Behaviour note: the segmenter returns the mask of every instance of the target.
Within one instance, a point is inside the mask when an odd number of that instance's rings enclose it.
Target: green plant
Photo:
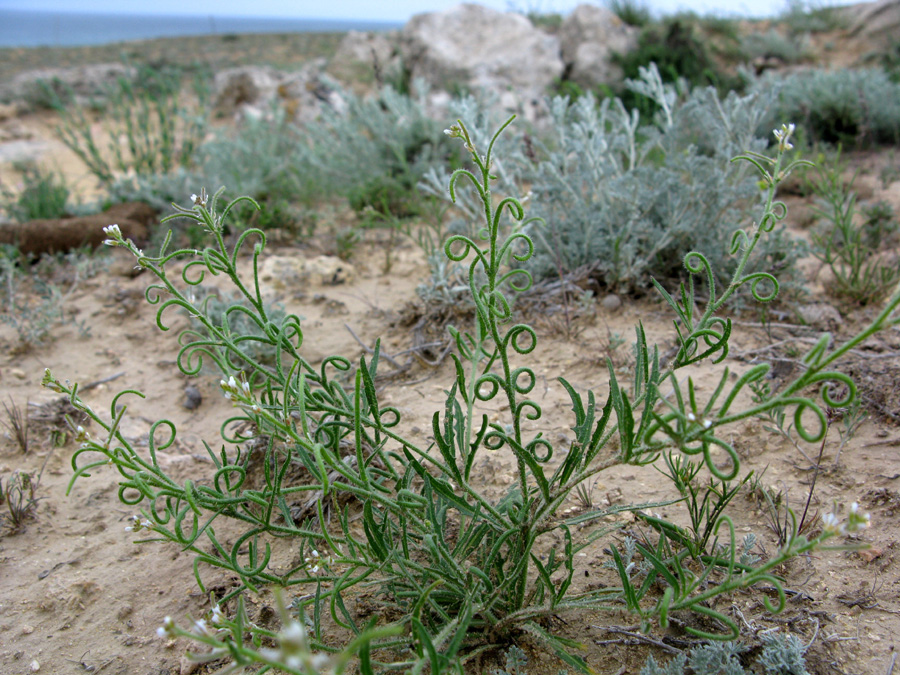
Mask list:
[[[799,165],[786,160],[791,130],[780,129],[775,159],[751,152],[738,158],[755,166],[768,189],[758,224],[733,234],[731,252],[739,259],[722,293],[706,256],[692,251],[684,261],[691,275],[704,275],[709,295],[701,303],[692,276],[675,298],[658,283],[654,285],[676,316],[677,353],[664,367],[639,324],[631,383],[622,383],[609,362],[609,394],[604,404],[560,379],[572,402],[574,439],[553,465],[548,462],[560,448],[528,423],[543,419],[541,407],[531,396],[538,378],[524,362],[537,347],[537,334],[528,324],[513,324],[508,292],[527,289],[532,276],[522,267],[535,248],[519,227],[526,215],[518,198],[492,194],[495,143],[512,118],[492,136],[483,154],[462,122],[447,131],[467,149],[475,168],[455,170],[448,185],[454,199],[464,186],[476,193],[485,220],[473,237],[453,234],[443,246],[448,259],[465,265],[475,315],[470,331],[450,330],[456,349],[445,405],[431,417],[434,444],[426,447],[399,432],[400,410],[380,404],[375,383],[381,348],[355,366],[346,358],[330,355],[316,369],[303,357],[300,318],[290,315],[274,321],[263,301],[256,270],[266,236],[261,230],[245,230],[230,248],[222,235],[226,218],[241,199],[219,208],[219,194],[175,212],[205,227],[213,243],[208,249],[168,251],[168,237],[157,255],[145,255],[114,226],[106,228],[109,244],[126,248],[155,279],[146,297],[157,306],[157,325],[166,330],[168,310],[188,310],[207,333],[202,338],[193,329],[182,337],[177,364],[189,376],[210,361],[221,373],[222,393],[238,410],[222,427],[223,446],[209,447],[211,473],[182,482],[169,476],[156,455],[176,441],[176,425],[165,419],[152,424],[146,449],[136,447],[120,430],[131,389],[112,397],[108,419],[94,411],[71,385],[45,371],[43,385],[63,395],[98,426],[97,437],[79,429],[70,488],[96,468],[112,464],[120,474],[119,500],[141,511],[134,518],[146,541],[169,541],[195,556],[194,576],[205,593],[203,570],[208,566],[233,574],[236,582],[217,599],[221,604],[267,585],[315,590],[294,599],[292,606],[313,613],[312,649],[331,649],[317,628],[321,613],[329,610],[332,620],[357,636],[366,629],[344,600],[364,583],[377,589],[384,612],[405,633],[371,640],[371,653],[392,661],[381,666],[420,672],[461,671],[465,662],[524,633],[552,648],[566,664],[585,670],[577,643],[551,633],[542,620],[573,610],[627,609],[647,631],[654,622],[666,628],[670,612],[686,609],[720,623],[721,633],[686,627],[691,634],[723,640],[737,637],[737,624],[712,606],[714,598],[763,583],[775,589],[777,600],[761,599],[771,612],[784,608],[785,592],[773,571],[789,559],[823,547],[829,539],[865,526],[869,518],[852,507],[845,522],[828,513],[822,531],[812,538],[799,534],[793,515],[789,539],[765,561],[753,560],[727,514],[719,515],[704,550],[686,562],[686,545],[660,517],[657,540],[638,544],[646,562],[640,570],[624,560],[611,536],[618,528],[606,516],[676,503],[622,504],[565,517],[559,510],[580,485],[617,465],[648,466],[671,452],[695,458],[718,481],[733,481],[741,470],[738,455],[719,430],[777,406],[793,406],[798,433],[808,442],[820,442],[826,431],[822,406],[805,392],[816,385],[826,406],[851,405],[857,394],[851,379],[831,370],[832,364],[881,329],[896,325],[900,294],[857,335],[830,350],[826,335],[804,356],[805,370],[766,401],[738,409],[742,389],[766,376],[769,365],[755,365],[733,380],[727,367],[706,401],[700,396],[693,377],[710,378],[697,364],[719,363],[727,356],[733,324],[724,311],[735,294],[745,285],[757,302],[772,300],[779,288],[775,276],[746,270],[754,250],[786,213],[775,197],[778,180]],[[275,365],[266,367],[246,351],[243,340],[212,322],[191,292],[210,274],[228,276],[276,354]],[[573,586],[578,552],[606,537],[621,585],[578,589]],[[514,484],[499,500],[482,491],[472,470],[483,451],[509,452],[515,461]],[[313,504],[314,516],[296,520],[292,508],[300,502]],[[252,246],[249,276],[236,268],[241,251]],[[292,545],[300,549],[283,568],[270,565]],[[491,421],[487,414],[503,402],[508,417]],[[827,385],[836,382],[847,388],[840,401]],[[168,264],[185,259],[179,275],[169,276]],[[503,216],[511,217],[510,234],[501,237]],[[714,448],[725,454],[725,465],[713,457]],[[283,662],[285,672],[301,671]]]
[[[0,477],[0,503],[6,504],[6,514],[0,514],[0,522],[7,531],[12,532],[19,530],[24,524],[27,518],[32,517],[39,499],[36,495],[40,480],[40,474],[30,473],[22,471],[14,471],[7,479],[5,487]]]
[[[792,35],[786,36],[774,28],[764,33],[753,32],[745,36],[742,41],[742,50],[748,58],[776,58],[787,64],[793,64],[812,58],[812,53],[808,38]]]
[[[900,279],[900,258],[890,244],[891,236],[897,229],[897,224],[878,212],[861,223],[857,217],[857,194],[852,190],[856,175],[846,184],[843,177],[843,168],[839,155],[834,164],[828,168],[820,167],[810,182],[811,189],[817,198],[816,212],[823,226],[813,234],[812,254],[830,269],[832,276],[825,284],[830,294],[841,300],[863,305],[881,301],[892,292]]]
[[[641,124],[643,118],[634,110],[629,112],[621,101],[607,99],[598,104],[588,95],[572,103],[558,97],[550,103],[552,128],[542,141],[532,141],[533,152],[518,153],[498,168],[498,179],[510,185],[530,184],[530,213],[538,218],[525,227],[537,250],[525,266],[538,279],[555,278],[589,264],[599,285],[616,293],[644,292],[650,285],[650,277],[667,281],[684,276],[683,256],[695,249],[711,260],[719,283],[727,283],[737,262],[729,253],[730,234],[751,216],[759,191],[751,171],[729,160],[743,149],[761,150],[765,145],[753,132],[765,116],[767,104],[761,97],[730,94],[722,101],[710,87],[680,98],[674,86],[666,85],[654,65],[640,71],[640,79],[627,83],[635,92],[654,101],[658,112],[651,123]],[[749,264],[755,269],[776,272],[786,281],[803,249],[779,227],[766,241],[760,242]]]
[[[3,187],[2,192],[3,209],[16,221],[22,223],[32,220],[58,218],[67,216],[67,203],[70,196],[70,192],[63,176],[43,169],[32,163],[24,163],[15,167],[22,173],[22,188],[15,192]]]
[[[641,70],[655,64],[664,82],[673,84],[682,83],[696,87],[715,86],[723,93],[741,88],[741,83],[719,69],[709,47],[709,41],[703,36],[698,17],[691,15],[679,15],[646,24],[639,35],[637,47],[625,54],[615,54],[613,60],[622,70],[625,78],[635,80],[641,78]],[[658,108],[649,101],[626,91],[620,94],[627,108],[639,110],[643,114],[651,114]]]
[[[369,654],[369,645],[372,640],[394,636],[399,633],[399,626],[369,628],[358,634],[345,648],[334,654],[317,653],[313,651],[302,616],[299,620],[291,616],[284,602],[282,593],[275,591],[275,600],[282,627],[278,632],[259,627],[249,620],[242,597],[237,599],[235,614],[230,619],[218,604],[214,604],[207,616],[193,621],[189,630],[180,628],[171,617],[166,617],[157,632],[159,636],[169,639],[186,638],[206,649],[202,653],[188,652],[187,659],[194,664],[222,660],[230,661],[223,668],[215,671],[224,675],[243,673],[249,666],[263,666],[258,672],[266,672],[274,668],[303,675],[341,675],[354,658],[359,657],[359,671],[361,675],[372,675],[373,669]],[[130,531],[139,531],[150,524],[135,518],[135,525],[126,529]]]
[[[882,69],[837,70],[809,69],[784,76],[768,73],[751,84],[750,90],[773,102],[761,129],[769,129],[781,119],[794,119],[803,130],[807,143],[821,142],[849,145],[895,145],[900,137],[900,83],[893,82]]]
[[[627,25],[642,28],[651,23],[652,15],[649,7],[644,3],[637,0],[608,0],[607,5],[612,12]]]
[[[325,194],[344,196],[354,210],[361,211],[369,207],[386,215],[404,217],[418,213],[420,208],[417,185],[428,170],[435,166],[456,165],[459,161],[458,153],[441,134],[438,124],[426,114],[424,85],[417,83],[418,96],[407,96],[385,86],[377,96],[364,99],[348,93],[342,93],[343,104],[339,109],[326,108],[318,120],[307,125],[303,131],[306,143],[299,157],[299,171],[303,181],[310,180]]]
[[[785,10],[780,18],[793,34],[829,32],[846,27],[846,21],[838,7],[830,7],[816,0],[787,0]]]
[[[84,256],[82,252],[75,251],[55,256],[44,256],[36,266],[23,269],[26,264],[17,250],[13,249],[0,256],[0,283],[3,287],[4,304],[0,314],[0,322],[13,326],[16,331],[19,343],[16,349],[27,350],[43,344],[50,335],[53,327],[68,318],[72,319],[82,337],[86,337],[90,332],[90,328],[67,312],[67,301],[79,287],[80,283],[94,274],[100,265],[90,256]],[[64,263],[69,278],[63,283],[56,283],[52,278],[52,269],[58,269]]]
[[[182,104],[180,71],[160,70],[142,66],[134,80],[120,78],[117,85],[109,92],[104,112],[106,144],[101,150],[88,114],[81,106],[65,107],[57,133],[61,141],[74,152],[103,184],[109,188],[118,177],[164,174],[191,163],[196,149],[206,132],[208,114],[206,108],[206,90],[199,77],[195,81],[196,100],[193,106]],[[123,147],[120,136],[126,140]]]

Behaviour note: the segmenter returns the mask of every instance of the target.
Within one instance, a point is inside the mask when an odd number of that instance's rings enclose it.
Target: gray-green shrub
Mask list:
[[[729,161],[741,148],[760,150],[766,143],[754,135],[768,111],[764,98],[731,94],[720,100],[713,88],[696,90],[681,100],[672,86],[663,84],[652,68],[631,86],[640,93],[653,97],[661,108],[653,125],[641,125],[636,111],[627,112],[622,102],[606,100],[598,104],[589,96],[572,103],[560,98],[551,102],[551,132],[541,145],[540,160],[536,164],[519,155],[519,179],[532,185],[531,215],[540,218],[526,228],[538,247],[527,268],[540,279],[588,265],[596,265],[595,275],[609,288],[629,293],[647,287],[650,277],[665,279],[683,277],[683,255],[696,249],[708,256],[722,281],[732,273],[734,264],[728,250],[733,231],[745,225],[761,197],[756,177],[744,167]],[[760,270],[787,269],[799,250],[780,228],[756,253],[750,265]]]
[[[804,132],[808,141],[864,145],[877,144],[895,144],[900,142],[900,83],[892,81],[886,72],[880,69],[840,70],[809,69],[784,76],[770,73],[750,84],[750,90],[763,98],[774,102],[760,128],[761,133],[775,126],[779,120],[790,119]]]

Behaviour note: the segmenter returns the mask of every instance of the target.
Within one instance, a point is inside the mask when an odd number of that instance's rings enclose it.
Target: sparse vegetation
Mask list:
[[[790,20],[749,37],[737,21],[685,14],[656,21],[641,3],[615,0],[609,7],[643,34],[621,96],[553,98],[532,124],[500,120],[499,96],[429,97],[421,84],[357,96],[323,80],[315,120],[283,103],[212,131],[185,74],[163,62],[141,70],[101,107],[79,107],[50,87],[46,101],[69,125],[62,134],[104,185],[104,200],[142,200],[173,212],[174,235],[153,232],[151,245],[131,242],[110,222],[107,243],[134,257],[98,288],[80,283],[91,273],[75,256],[32,264],[8,246],[0,257],[7,345],[31,370],[3,367],[2,382],[16,387],[1,422],[20,469],[0,480],[3,530],[21,532],[36,509],[42,472],[29,465],[50,444],[66,445],[75,495],[91,508],[117,494],[120,502],[81,535],[88,538],[117,519],[135,540],[171,543],[172,569],[191,557],[197,589],[174,618],[159,616],[168,664],[190,643],[182,669],[207,661],[210,672],[373,673],[532,675],[593,671],[607,644],[616,644],[622,667],[646,675],[809,674],[806,660],[862,648],[839,635],[832,594],[812,590],[827,559],[836,575],[876,573],[891,563],[864,510],[900,502],[889,487],[859,492],[840,460],[857,470],[896,439],[874,434],[866,419],[896,421],[899,225],[890,202],[857,198],[849,170],[823,155],[809,168],[809,143],[880,147],[899,138],[896,84],[882,71],[771,73],[738,89],[732,68],[739,53],[795,63],[810,58],[805,35],[834,26],[832,14],[792,6]],[[305,282],[262,288],[266,240],[303,256],[335,255],[351,261],[367,285],[314,291]],[[71,206],[65,179],[36,168],[6,203],[10,213],[60,213]],[[131,364],[84,386],[55,376],[58,368],[82,376],[77,358],[54,362],[52,343],[62,322],[93,362]],[[812,280],[810,254],[821,263],[805,295],[836,314],[831,335],[800,324],[796,289]],[[16,405],[38,360],[47,357],[44,385],[58,395],[31,417]],[[775,193],[781,182],[796,200],[815,201],[815,223],[798,232]],[[156,326],[181,332],[171,360],[158,358],[140,312],[156,312]],[[120,376],[165,381],[174,391],[108,394],[104,384]],[[348,320],[351,350],[335,348],[350,300],[367,307],[363,329]],[[89,130],[99,120],[126,141],[117,150]],[[404,239],[416,241],[427,259],[430,279],[415,278],[424,268]],[[829,546],[856,548],[874,541],[868,555],[828,553]],[[222,402],[207,394],[212,375],[231,410],[219,418]],[[861,608],[892,602],[872,585]],[[887,453],[878,479],[892,486],[894,463]],[[530,18],[551,33],[561,25],[556,15]],[[411,297],[417,283],[419,299],[398,312],[392,296]],[[101,324],[108,315],[122,327],[112,342]],[[52,421],[53,437],[42,437],[41,419]],[[74,653],[84,671],[103,668]],[[76,492],[91,473],[98,488]],[[390,326],[380,341],[363,332]],[[765,462],[777,478],[764,485]],[[228,186],[209,198],[204,187]]]

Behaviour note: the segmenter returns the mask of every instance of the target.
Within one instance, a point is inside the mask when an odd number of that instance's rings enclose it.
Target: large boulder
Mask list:
[[[624,23],[617,15],[607,8],[593,5],[581,4],[564,19],[560,32],[561,48],[569,79],[587,88],[619,80],[622,76],[621,70],[613,63],[611,58],[614,53],[626,53],[636,46],[638,33],[637,29]]]
[[[228,115],[235,113],[242,105],[258,105],[272,100],[282,79],[282,75],[270,67],[252,66],[233,67],[216,73],[213,86],[214,94],[214,105],[219,112]]]
[[[522,100],[542,97],[547,89],[563,74],[564,67],[560,54],[559,39],[534,27],[526,17],[515,13],[504,13],[474,4],[463,4],[446,11],[416,15],[404,27],[401,34],[401,48],[405,63],[413,78],[422,78],[431,86],[446,90],[470,89],[476,91],[485,89],[500,93],[511,90]]]
[[[329,63],[327,73],[342,83],[354,89],[362,89],[356,93],[363,93],[373,85],[379,85],[392,82],[402,75],[402,65],[397,46],[398,33],[348,31],[341,41],[336,52]]]
[[[868,3],[852,6],[845,11],[853,11],[855,15],[852,20],[850,34],[867,41],[874,40],[888,42],[896,39],[900,32],[900,0],[882,0],[878,2]]]

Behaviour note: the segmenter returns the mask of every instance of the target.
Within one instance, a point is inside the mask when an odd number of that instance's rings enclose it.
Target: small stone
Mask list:
[[[41,666],[39,662],[36,659],[31,661],[30,668],[31,672],[37,672],[40,670]]]
[[[870,563],[876,559],[883,555],[883,550],[875,547],[871,547],[871,548],[859,550],[858,554],[865,562]]]
[[[12,375],[18,379],[22,380],[26,379],[27,375],[23,370],[17,368],[13,368],[8,372]]]
[[[601,306],[606,310],[611,313],[618,311],[621,307],[622,301],[618,295],[610,293],[605,296],[601,302]]]
[[[814,328],[825,330],[833,330],[843,324],[843,320],[838,310],[834,307],[825,303],[814,303],[797,307],[797,311],[804,323]]]
[[[190,384],[184,387],[184,391],[185,397],[182,403],[183,407],[189,410],[196,410],[202,404],[202,394],[196,386]]]
[[[22,635],[28,635],[34,632],[35,628],[32,626],[27,624],[22,626],[21,631]]]

